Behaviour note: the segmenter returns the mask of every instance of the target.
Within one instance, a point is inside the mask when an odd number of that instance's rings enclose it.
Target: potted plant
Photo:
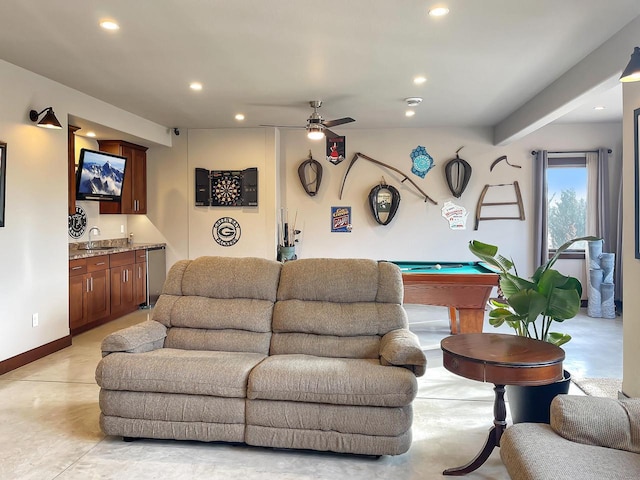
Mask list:
[[[489,322],[494,328],[506,324],[515,330],[518,335],[548,342],[560,346],[571,340],[571,336],[565,333],[551,331],[553,322],[561,322],[574,317],[579,311],[581,303],[582,285],[577,278],[563,275],[552,267],[563,252],[576,242],[598,240],[598,237],[586,236],[570,240],[557,249],[554,255],[536,270],[532,277],[527,279],[519,276],[513,261],[499,254],[496,246],[473,240],[469,244],[470,251],[479,258],[500,271],[500,287],[503,297],[499,300],[491,300],[492,309],[489,313]],[[570,376],[565,370],[565,379],[548,386],[525,387],[517,386],[507,386],[507,393],[514,423],[529,421],[549,423],[549,405],[555,394],[568,392]],[[535,392],[541,392],[538,399]]]

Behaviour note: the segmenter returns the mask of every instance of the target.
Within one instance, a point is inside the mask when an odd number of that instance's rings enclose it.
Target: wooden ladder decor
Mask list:
[[[480,196],[477,204],[474,230],[478,230],[479,221],[494,220],[512,219],[517,220],[525,220],[525,215],[521,193],[517,180],[512,183],[506,184],[485,185]],[[484,202],[485,195],[490,187],[508,186],[509,185],[513,185],[515,190],[516,201],[510,202]],[[519,216],[500,216],[482,217],[481,214],[482,207],[508,206],[511,205],[517,205],[519,212]]]

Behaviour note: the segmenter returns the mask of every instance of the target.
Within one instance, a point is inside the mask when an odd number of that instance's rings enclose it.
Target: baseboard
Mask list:
[[[48,355],[57,351],[64,349],[72,344],[72,338],[70,334],[66,336],[36,348],[2,361],[0,361],[0,375],[4,374]]]

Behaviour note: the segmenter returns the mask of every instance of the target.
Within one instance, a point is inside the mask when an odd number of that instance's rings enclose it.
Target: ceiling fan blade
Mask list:
[[[324,129],[325,137],[328,138],[333,138],[341,136],[332,131],[327,128]]]
[[[261,127],[270,127],[283,128],[300,129],[304,129],[308,127],[304,126],[295,126],[283,125],[263,124],[258,125]]]
[[[345,117],[343,118],[337,119],[323,122],[323,124],[327,127],[331,127],[348,123],[355,122],[355,119],[354,119],[350,117]]]

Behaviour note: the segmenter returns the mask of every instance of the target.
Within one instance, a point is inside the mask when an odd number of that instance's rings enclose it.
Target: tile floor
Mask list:
[[[147,440],[125,443],[119,438],[103,436],[98,425],[97,386],[94,379],[95,367],[100,358],[99,342],[107,334],[125,326],[145,320],[150,312],[142,310],[74,338],[72,346],[0,377],[0,480],[175,479],[304,479],[350,480],[443,478],[440,473],[445,468],[464,464],[474,456],[483,444],[492,421],[493,386],[457,377],[443,369],[439,341],[448,334],[445,308],[407,305],[412,330],[418,334],[429,359],[427,374],[419,379],[419,392],[414,404],[413,446],[406,454],[395,457],[370,458],[326,453],[287,451],[228,444]],[[622,319],[609,320],[593,319],[582,315],[562,325],[575,339],[567,345],[566,368],[575,375],[589,377],[622,377]],[[465,478],[471,479],[509,479],[496,449],[485,465]],[[581,393],[573,385],[571,393]]]

